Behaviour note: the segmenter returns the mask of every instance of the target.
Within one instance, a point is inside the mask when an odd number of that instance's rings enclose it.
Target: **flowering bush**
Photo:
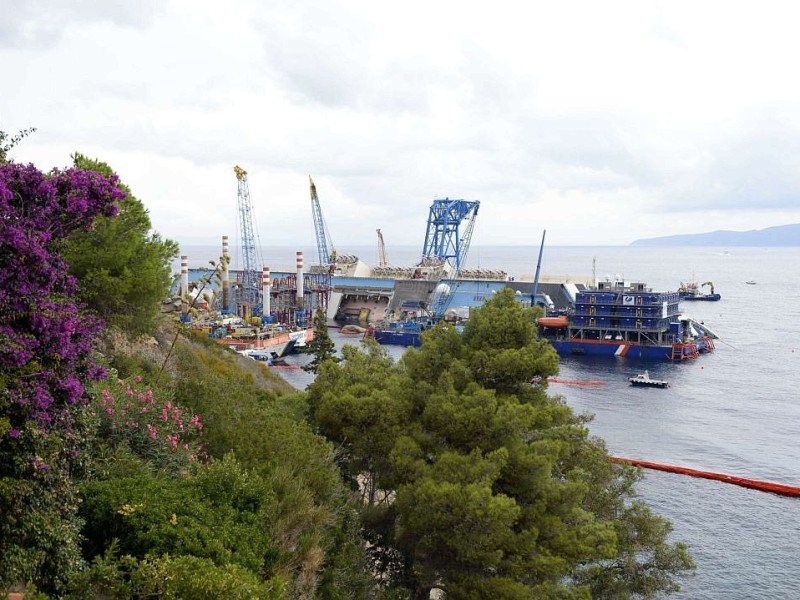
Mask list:
[[[117,211],[114,202],[124,197],[113,178],[107,179],[92,172],[73,169],[42,174],[34,165],[0,164],[0,311],[0,374],[5,379],[8,401],[1,406],[10,426],[10,432],[18,431],[30,419],[42,426],[63,425],[58,414],[76,403],[84,396],[83,379],[100,379],[105,372],[92,361],[91,343],[103,326],[98,320],[82,314],[70,298],[76,292],[76,280],[68,274],[68,267],[55,250],[57,245],[74,231],[88,229],[96,215],[113,215]]]
[[[137,455],[148,461],[156,468],[174,474],[186,474],[189,467],[194,461],[207,459],[200,440],[203,426],[198,416],[191,414],[173,402],[171,396],[164,392],[155,392],[141,383],[141,377],[136,376],[127,380],[106,380],[96,385],[96,392],[90,406],[90,414],[98,418],[100,436],[116,444],[124,444]]]
[[[92,343],[102,327],[101,321],[83,314],[73,298],[77,287],[57,249],[74,232],[88,229],[97,215],[115,215],[117,201],[125,196],[114,179],[78,169],[54,170],[46,175],[32,165],[1,163],[0,168],[0,588],[21,581],[32,581],[42,590],[58,594],[64,591],[66,580],[82,566],[77,533],[81,529],[70,471],[79,440],[86,382],[101,379],[106,372],[93,361]]]

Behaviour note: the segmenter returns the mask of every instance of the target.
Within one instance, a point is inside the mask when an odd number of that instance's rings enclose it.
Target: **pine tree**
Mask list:
[[[634,499],[637,471],[610,462],[603,442],[589,436],[587,417],[576,415],[561,399],[547,395],[547,378],[558,373],[558,358],[551,345],[537,337],[532,312],[518,304],[511,290],[505,290],[474,312],[461,335],[444,323],[425,333],[422,348],[409,350],[396,366],[377,348],[369,347],[367,353],[345,346],[343,364],[326,364],[308,389],[309,405],[318,428],[341,449],[341,468],[363,499],[362,520],[376,569],[387,582],[416,598],[427,598],[434,588],[452,598],[567,598],[652,596],[678,589],[673,577],[694,567],[684,545],[668,543],[669,523]]]
[[[336,350],[335,345],[327,330],[327,322],[325,314],[322,309],[318,307],[315,312],[313,320],[314,328],[314,337],[312,341],[306,345],[302,352],[314,355],[314,359],[302,368],[308,372],[317,373],[321,364],[327,361],[339,362],[341,360],[336,355]]]

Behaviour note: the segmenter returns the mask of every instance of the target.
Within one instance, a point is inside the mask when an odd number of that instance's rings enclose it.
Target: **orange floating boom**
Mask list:
[[[549,378],[546,380],[550,383],[573,385],[588,386],[601,386],[606,385],[606,381],[596,380],[572,380],[553,378]]]
[[[719,473],[703,471],[684,467],[618,457],[610,457],[613,462],[624,463],[649,469],[657,470],[719,481],[761,491],[769,492],[785,496],[800,497],[800,487],[798,487],[755,480]]]

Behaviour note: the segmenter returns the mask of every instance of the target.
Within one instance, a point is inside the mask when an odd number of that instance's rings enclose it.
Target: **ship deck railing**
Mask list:
[[[571,327],[567,329],[567,337],[571,339],[590,339],[614,341],[625,341],[658,345],[661,344],[671,344],[680,339],[678,335],[668,330],[661,330],[657,331],[651,330],[617,328],[611,329],[604,329],[584,327]],[[624,335],[634,333],[638,335],[639,340],[632,340],[629,335]],[[587,332],[597,333],[597,337],[592,336],[586,337]],[[657,335],[662,333],[660,341]]]
[[[669,326],[655,329],[646,327],[601,326],[579,325],[572,325],[568,328],[572,331],[584,331],[607,332],[629,332],[663,334],[671,334]]]

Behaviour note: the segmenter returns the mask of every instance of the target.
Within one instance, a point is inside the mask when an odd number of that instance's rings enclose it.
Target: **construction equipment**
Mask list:
[[[264,262],[260,255],[260,242],[254,222],[253,211],[246,171],[237,165],[234,169],[238,182],[238,191],[237,195],[242,257],[242,271],[238,279],[237,310],[241,316],[260,315],[261,309],[260,293],[261,289],[259,274]]]
[[[376,229],[377,232],[378,242],[379,266],[384,267],[388,265],[386,255],[385,245],[383,236],[380,229]]]
[[[701,287],[704,287],[709,286],[710,290],[710,294],[713,295],[715,292],[715,290],[713,282],[709,281],[703,283]]]
[[[442,318],[449,305],[456,290],[457,280],[465,263],[479,207],[479,201],[455,200],[446,199],[435,199],[430,209],[425,241],[423,249],[423,263],[426,259],[435,258],[447,262],[451,268],[448,277],[452,281],[446,284],[443,279],[436,287],[432,304],[432,312],[435,318]],[[462,234],[460,227],[463,221],[467,221]]]
[[[427,258],[438,258],[448,262],[451,268],[452,276],[456,276],[464,265],[479,207],[479,201],[454,200],[446,199],[435,199],[430,208],[425,241],[423,249],[423,260]],[[462,234],[459,229],[465,219],[467,223]]]
[[[309,176],[312,211],[314,221],[316,236],[319,263],[322,267],[336,262],[336,251],[333,247],[328,229],[323,217],[315,185],[311,176]],[[329,253],[329,246],[331,249]]]

